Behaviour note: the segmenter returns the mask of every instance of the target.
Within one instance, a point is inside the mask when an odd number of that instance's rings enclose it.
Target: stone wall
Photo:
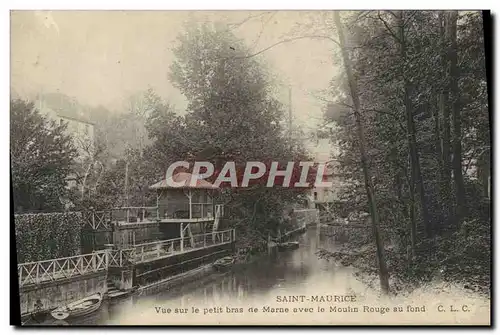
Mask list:
[[[106,270],[101,272],[63,280],[37,285],[32,285],[24,287],[20,289],[20,297],[21,315],[29,314],[36,311],[35,305],[39,299],[41,303],[41,308],[38,312],[47,312],[57,307],[86,297],[99,292],[104,294],[107,290],[106,277]]]

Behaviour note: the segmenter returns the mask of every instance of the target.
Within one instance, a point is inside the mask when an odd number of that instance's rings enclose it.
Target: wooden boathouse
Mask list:
[[[98,292],[112,298],[127,294],[136,288],[177,276],[210,263],[234,251],[235,229],[219,229],[221,220],[224,213],[222,204],[216,204],[216,200],[219,189],[209,182],[199,179],[192,185],[190,180],[197,177],[185,172],[180,172],[173,176],[171,180],[162,180],[149,187],[157,196],[156,207],[123,207],[100,211],[81,212],[86,228],[101,234],[108,234],[112,243],[107,243],[100,249],[70,257],[18,264],[18,272],[21,306],[21,313],[25,315],[35,312],[48,311],[61,305]]]

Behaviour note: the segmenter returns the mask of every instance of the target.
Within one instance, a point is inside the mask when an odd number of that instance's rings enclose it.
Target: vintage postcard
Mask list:
[[[11,163],[13,258],[17,259],[17,278],[11,291],[19,310],[18,323],[26,326],[137,325],[491,325],[491,129],[489,108],[491,40],[490,17],[487,11],[372,10],[356,11],[16,11],[11,11],[10,159]]]

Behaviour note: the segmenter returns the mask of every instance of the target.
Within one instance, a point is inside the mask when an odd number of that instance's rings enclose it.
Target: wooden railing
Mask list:
[[[123,267],[143,261],[181,253],[195,249],[200,249],[212,246],[230,243],[235,241],[235,230],[232,229],[223,231],[189,236],[182,238],[140,244],[128,249],[109,249],[97,251],[87,254],[69,257],[33,262],[18,264],[18,277],[20,287],[48,282],[75,277],[107,270],[110,267]]]
[[[229,230],[221,231],[220,232],[200,234],[186,237],[140,244],[134,246],[135,252],[135,261],[140,262],[185,252],[194,249],[203,248],[230,243],[235,241],[235,232],[234,228]]]
[[[35,284],[39,284],[43,282],[52,281],[98,272],[107,269],[107,251],[103,250],[88,254],[42,261],[18,264],[18,271],[19,283],[21,287],[26,285]]]
[[[113,222],[139,223],[144,222],[155,222],[167,217],[161,213],[161,208],[155,207],[140,206],[138,207],[120,207],[107,210],[93,211],[87,211],[83,212],[84,218],[87,225],[94,230],[110,230]],[[213,211],[212,203],[192,203],[192,218],[221,218],[224,214],[224,206],[221,204],[215,206],[215,211]],[[186,203],[187,213],[187,217],[189,214],[189,205]]]
[[[105,210],[101,211],[91,211],[83,212],[84,217],[88,226],[95,230],[105,229],[104,230],[110,229],[112,220],[112,214],[111,210]]]
[[[214,218],[213,203],[191,203],[191,218]]]
[[[159,220],[160,216],[159,215],[158,207],[138,206],[140,207],[126,207],[114,208],[111,210],[113,213],[113,218],[117,221],[123,221],[128,223],[135,222],[139,223],[143,221],[154,221]]]
[[[134,264],[135,258],[135,248],[128,248],[130,249],[107,250],[107,257],[108,257],[107,261],[108,267],[121,267],[129,265]]]

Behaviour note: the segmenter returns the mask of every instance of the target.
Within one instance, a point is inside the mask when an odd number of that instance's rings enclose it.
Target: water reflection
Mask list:
[[[327,238],[320,238],[316,229],[311,229],[299,238],[300,248],[284,252],[275,252],[269,255],[264,255],[251,263],[236,267],[228,273],[210,272],[201,279],[170,289],[159,286],[127,298],[112,302],[103,302],[99,311],[83,319],[70,321],[74,325],[86,324],[101,325],[157,325],[180,324],[258,324],[273,324],[280,322],[290,324],[357,324],[361,323],[376,324],[415,324],[415,322],[444,323],[453,324],[458,322],[453,314],[444,315],[436,313],[438,304],[464,304],[465,293],[458,289],[444,289],[440,284],[414,291],[410,296],[400,296],[380,298],[379,292],[369,288],[354,277],[352,269],[338,266],[318,258],[315,254],[319,247],[334,251],[336,243]],[[348,314],[322,313],[279,315],[259,312],[249,319],[248,308],[252,306],[262,308],[266,306],[284,307],[277,302],[276,295],[297,295],[326,295],[330,294],[355,295],[360,308],[365,304],[388,305],[388,306],[412,304],[418,306],[427,305],[427,312],[422,315],[408,313],[389,319],[391,314],[366,316],[353,313]],[[489,301],[478,297],[469,296],[466,303],[475,311],[463,316],[466,323],[480,318],[483,323],[488,319]],[[229,313],[226,308],[244,308],[245,313]],[[199,315],[194,317],[192,308],[199,308]],[[318,304],[309,306],[318,309]]]
[[[263,255],[249,264],[237,266],[227,273],[212,272],[200,280],[170,289],[165,289],[160,286],[149,289],[141,294],[133,296],[113,302],[104,302],[98,312],[83,319],[69,321],[73,324],[114,324],[120,320],[132,318],[142,311],[146,310],[175,301],[175,306],[188,307],[194,303],[207,305],[212,304],[218,304],[228,300],[236,302],[245,302],[249,300],[258,300],[260,296],[268,295],[271,291],[276,294],[287,289],[304,287],[312,284],[308,281],[311,275],[331,271],[334,266],[317,258],[316,253],[320,240],[315,228],[298,237],[300,248],[293,250],[282,252],[275,251],[267,255]]]

